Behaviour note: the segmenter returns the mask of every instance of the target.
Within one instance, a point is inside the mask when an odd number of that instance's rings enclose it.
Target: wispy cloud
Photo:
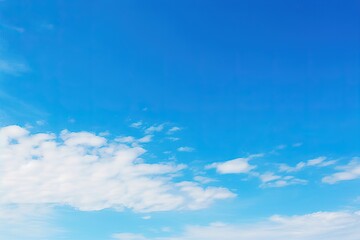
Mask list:
[[[304,185],[308,183],[308,181],[306,180],[297,178],[293,176],[280,176],[275,174],[271,172],[267,172],[263,174],[259,174],[258,176],[262,183],[261,183],[260,187],[273,187],[277,188],[284,187],[292,185]]]
[[[1,25],[0,23],[0,26],[6,29],[20,33],[24,33],[25,32],[25,28],[9,24],[6,24],[2,23]]]
[[[151,238],[146,238],[145,236],[137,234],[118,234],[113,236],[121,240],[217,240],[221,239],[232,240],[295,240],[357,240],[360,235],[360,212],[353,212],[340,211],[336,212],[319,212],[303,215],[288,216],[274,215],[264,221],[247,224],[237,224],[215,223],[204,226],[188,226],[183,233],[178,236]],[[122,237],[131,237],[129,238],[120,238]]]
[[[332,184],[336,183],[340,181],[345,181],[360,178],[360,158],[358,157],[354,157],[348,164],[344,166],[339,166],[335,168],[339,171],[335,173],[325,177],[322,180],[322,182]]]
[[[177,150],[180,152],[191,152],[195,151],[195,149],[191,147],[185,146],[182,147],[179,147]]]
[[[29,71],[30,69],[27,64],[24,63],[19,61],[7,59],[0,59],[0,72],[11,75],[18,76]]]
[[[146,129],[145,128],[145,133],[148,134],[154,133],[155,132],[159,132],[163,131],[165,124],[161,124],[159,125],[155,125],[151,126]]]
[[[299,162],[296,166],[292,167],[285,164],[280,164],[279,171],[282,172],[296,172],[301,170],[307,167],[324,167],[335,164],[336,162],[335,160],[327,161],[325,161],[327,158],[323,156],[312,159],[311,159],[305,162]]]
[[[174,127],[170,128],[167,132],[167,134],[172,134],[181,130],[181,128],[177,127]]]
[[[130,127],[136,128],[140,128],[143,124],[142,121],[137,121],[139,122],[135,122],[130,125]]]
[[[6,239],[48,239],[53,235],[58,233],[62,230],[55,226],[54,219],[54,214],[52,209],[50,205],[36,204],[0,204],[0,226],[1,238]]]

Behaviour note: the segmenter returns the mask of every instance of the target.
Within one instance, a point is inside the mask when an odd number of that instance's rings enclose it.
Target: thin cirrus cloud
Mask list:
[[[219,187],[203,187],[200,183],[189,181],[178,181],[174,178],[187,166],[183,164],[164,163],[146,164],[141,157],[146,151],[141,145],[132,146],[99,136],[89,132],[71,132],[64,130],[58,135],[54,133],[31,133],[26,129],[13,125],[0,128],[0,186],[0,204],[43,204],[66,205],[84,211],[100,210],[110,208],[120,211],[124,209],[130,209],[136,212],[143,212],[166,211],[183,209],[190,210],[205,208],[217,200],[235,197],[234,193],[225,188]]]
[[[1,239],[32,239],[36,240],[41,239],[49,239],[50,236],[55,233],[63,230],[56,226],[54,224],[53,220],[54,216],[53,209],[49,206],[40,205],[34,204],[24,204],[20,205],[12,204],[8,204],[4,205],[0,204],[0,227]]]
[[[180,152],[191,152],[195,151],[195,149],[191,147],[185,146],[182,147],[179,147],[177,150]]]
[[[18,76],[29,71],[30,69],[26,63],[25,65],[25,63],[13,60],[10,60],[0,59],[0,72],[11,75]]]
[[[261,182],[260,188],[261,187],[276,187],[274,188],[285,187],[291,185],[297,185],[299,184],[304,185],[308,183],[308,181],[306,180],[297,178],[293,176],[283,176],[277,175],[272,172],[268,172],[261,174],[257,173],[253,173],[253,175],[259,178]]]
[[[296,240],[358,240],[360,233],[360,212],[352,211],[353,212],[339,211],[337,212],[317,212],[305,215],[285,216],[275,215],[263,221],[247,224],[234,224],[214,223],[207,226],[188,226],[180,236],[155,238],[148,238],[141,234],[121,233],[115,234],[111,237],[118,240],[207,240],[217,240],[221,239],[232,240]]]
[[[175,127],[170,128],[167,132],[167,134],[172,134],[176,132],[181,131],[181,128],[175,126]]]
[[[137,128],[139,128],[144,124],[140,121],[136,122],[135,122],[130,125],[130,127]]]
[[[358,157],[354,157],[348,164],[344,166],[339,166],[335,168],[339,171],[337,172],[332,174],[323,178],[322,177],[322,182],[330,184],[334,184],[340,181],[354,180],[355,179],[360,178],[360,158]]]
[[[320,157],[313,159],[311,159],[305,162],[299,162],[296,166],[292,167],[285,164],[280,164],[279,171],[282,172],[296,172],[301,170],[307,167],[324,167],[332,165],[336,163],[336,161],[335,160],[325,161],[327,158],[323,156],[320,156]]]
[[[147,134],[156,133],[154,132],[159,132],[163,131],[164,127],[165,124],[162,124],[158,125],[154,125],[149,127],[145,129],[145,133]]]

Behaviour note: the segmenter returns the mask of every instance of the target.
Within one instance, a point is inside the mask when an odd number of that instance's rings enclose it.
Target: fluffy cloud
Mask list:
[[[181,236],[175,237],[153,238],[151,240],[217,240],[221,239],[226,240],[288,240],[339,240],[358,240],[360,235],[360,212],[318,212],[310,214],[297,216],[281,216],[275,215],[264,221],[250,224],[231,225],[218,223],[207,226],[189,226]],[[150,240],[150,238],[146,238],[142,236],[141,240]]]
[[[351,162],[344,166],[340,166],[336,167],[337,171],[338,169],[339,171],[331,175],[325,177],[321,180],[325,183],[333,184],[340,181],[352,180],[355,179],[360,178],[360,157],[355,157],[357,158],[353,158]]]
[[[306,167],[310,167],[314,166],[321,167],[325,167],[333,164],[336,162],[333,160],[329,161],[325,161],[327,158],[323,156],[317,158],[309,160],[305,162],[300,162],[294,167],[289,166],[285,164],[281,164],[279,168],[279,171],[284,172],[296,172],[301,170]]]
[[[212,168],[216,169],[217,172],[221,174],[229,174],[244,173],[248,173],[252,170],[256,168],[256,166],[255,165],[251,165],[250,166],[249,161],[254,158],[264,156],[261,154],[255,154],[245,158],[239,158],[231,160],[224,162],[219,162],[211,164],[205,167],[208,169],[212,169]]]
[[[44,204],[67,205],[82,210],[98,210],[109,208],[120,210],[127,208],[140,212],[163,211],[181,209],[197,209],[206,207],[217,199],[227,199],[235,195],[225,188],[210,187],[204,188],[196,182],[180,182],[173,178],[186,166],[181,164],[163,163],[151,164],[145,163],[141,157],[146,151],[141,145],[131,146],[107,139],[89,132],[76,132],[62,131],[60,135],[52,133],[42,133],[32,134],[22,127],[16,126],[0,127],[0,205],[11,204]]]

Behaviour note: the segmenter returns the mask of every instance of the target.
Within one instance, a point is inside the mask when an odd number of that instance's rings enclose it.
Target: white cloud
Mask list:
[[[205,189],[201,187],[196,183],[192,182],[182,182],[177,184],[178,188],[179,186],[181,191],[186,194],[184,195],[189,197],[188,202],[187,208],[194,210],[208,207],[210,205],[216,200],[232,198],[236,196],[235,194],[231,193],[228,189],[224,188],[214,187],[209,187]]]
[[[191,147],[185,146],[181,147],[180,146],[177,150],[180,152],[193,152],[195,149]]]
[[[322,182],[326,183],[333,184],[340,181],[352,180],[355,179],[360,178],[360,158],[358,157],[354,157],[348,164],[344,166],[339,166],[335,168],[340,171],[328,176],[327,176],[322,179]]]
[[[174,127],[170,128],[167,132],[167,134],[172,134],[176,132],[181,130],[181,128],[177,127]]]
[[[191,182],[177,182],[174,176],[187,166],[180,164],[176,165],[169,163],[146,164],[140,157],[146,151],[142,147],[136,146],[132,147],[88,132],[70,132],[64,129],[59,136],[53,133],[42,133],[32,134],[23,128],[16,125],[0,128],[0,205],[9,204],[44,204],[67,205],[80,210],[88,211],[109,208],[120,210],[127,208],[139,212],[163,211],[181,209],[198,209],[206,207],[215,200],[229,198],[235,196],[228,189],[214,187],[203,187],[197,183]]]
[[[140,128],[141,127],[143,123],[140,121],[136,122],[135,122],[130,125],[130,127],[136,128]]]
[[[122,137],[118,137],[114,140],[121,143],[132,143],[136,141],[136,140],[137,139],[132,136],[120,136]]]
[[[38,126],[42,126],[45,125],[46,122],[43,120],[37,120],[36,123]]]
[[[262,187],[277,187],[277,188],[281,187],[285,187],[291,185],[299,185],[297,184],[304,185],[308,183],[308,181],[306,180],[300,179],[293,176],[283,176],[281,177],[275,180],[275,178],[271,180],[269,178],[260,185]],[[278,177],[277,175],[276,177]]]
[[[330,161],[325,161],[327,158],[323,156],[317,158],[309,160],[305,162],[299,162],[296,166],[292,167],[285,164],[280,164],[279,169],[279,171],[284,172],[296,172],[301,170],[306,167],[314,167],[312,166],[321,167],[325,167],[333,164],[337,161],[332,160]]]
[[[212,183],[210,182],[214,182],[217,180],[208,177],[200,176],[196,176],[195,175],[194,180],[203,184]]]
[[[147,135],[139,139],[138,140],[139,143],[148,143],[152,141],[153,135]]]
[[[250,166],[249,161],[254,158],[264,156],[261,154],[255,154],[245,158],[238,158],[224,162],[217,162],[206,166],[206,169],[210,169],[215,168],[218,173],[223,174],[229,174],[244,173],[248,173],[252,170],[256,168],[256,166],[255,165],[251,165]]]
[[[121,143],[126,143],[130,144],[130,143],[134,144],[143,143],[148,143],[152,141],[153,135],[147,135],[138,139],[132,136],[126,136],[118,137],[114,140]]]
[[[185,229],[184,233],[179,236],[172,237],[150,238],[143,237],[141,240],[196,240],[256,240],[316,240],[358,240],[360,235],[360,212],[317,212],[305,215],[285,216],[275,215],[264,221],[246,224],[211,224],[207,226],[189,226]]]
[[[148,134],[150,134],[156,132],[161,132],[164,128],[164,124],[159,124],[161,125],[154,125],[146,129],[145,128],[145,133]]]

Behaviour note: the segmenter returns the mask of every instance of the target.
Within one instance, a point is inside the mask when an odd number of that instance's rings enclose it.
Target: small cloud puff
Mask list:
[[[191,147],[185,146],[181,147],[180,146],[177,150],[180,152],[193,152],[195,149]]]
[[[245,158],[238,158],[224,162],[217,162],[206,166],[206,169],[216,169],[217,172],[221,174],[229,174],[248,173],[257,167],[254,165],[250,165],[249,162],[252,159],[263,156],[263,154],[255,154],[249,156]]]
[[[177,127],[174,127],[170,128],[167,132],[167,134],[172,134],[181,130],[181,128]]]

